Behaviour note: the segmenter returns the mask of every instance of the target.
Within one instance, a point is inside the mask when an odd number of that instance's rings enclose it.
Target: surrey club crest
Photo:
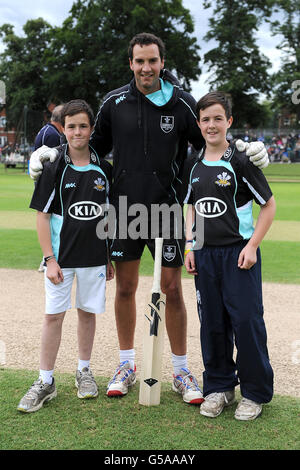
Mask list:
[[[231,176],[226,172],[222,172],[222,173],[217,175],[218,180],[214,182],[219,186],[224,187],[230,186],[231,184],[229,180],[231,179]]]
[[[98,178],[94,181],[95,187],[94,185],[94,189],[96,189],[98,191],[103,191],[105,188],[105,181],[101,178],[100,177]]]
[[[174,126],[174,116],[161,116],[160,125],[160,126],[163,131],[163,132],[168,133],[173,130]]]
[[[172,246],[171,245],[167,246],[164,246],[163,249],[163,256],[165,260],[169,262],[173,261],[176,255],[176,246]]]

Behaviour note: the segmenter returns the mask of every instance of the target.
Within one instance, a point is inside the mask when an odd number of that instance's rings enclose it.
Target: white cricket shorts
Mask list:
[[[75,307],[91,313],[97,314],[104,313],[105,309],[106,271],[106,265],[101,266],[82,268],[61,268],[64,276],[64,281],[58,284],[53,284],[47,277],[47,268],[44,273],[45,281],[46,304],[45,311],[46,314],[55,314],[64,312],[72,307],[71,297],[73,281],[76,274],[76,300]]]

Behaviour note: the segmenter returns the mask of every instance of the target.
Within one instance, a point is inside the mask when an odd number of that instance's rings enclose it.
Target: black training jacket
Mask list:
[[[113,184],[111,194],[111,201],[117,203],[118,196],[124,195],[128,196],[128,203],[142,203],[146,205],[153,203],[166,203],[171,205],[176,202],[182,203],[180,178],[184,161],[187,156],[188,141],[198,150],[203,146],[204,140],[196,122],[195,107],[196,103],[193,97],[181,88],[176,78],[168,71],[164,70],[161,79],[171,82],[174,87],[172,96],[168,103],[162,106],[156,106],[137,89],[134,79],[128,84],[107,94],[96,118],[95,129],[91,137],[91,146],[95,149],[99,156],[103,157],[113,149]]]

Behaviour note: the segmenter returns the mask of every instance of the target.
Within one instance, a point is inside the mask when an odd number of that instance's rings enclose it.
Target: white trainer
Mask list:
[[[215,392],[210,394],[206,396],[200,408],[200,414],[209,417],[214,418],[220,415],[225,407],[232,405],[235,401],[235,390],[223,392]]]
[[[110,397],[115,397],[127,395],[129,387],[133,386],[136,382],[136,373],[135,375],[136,368],[132,369],[130,365],[129,361],[123,361],[117,368],[113,377],[109,383],[108,383],[106,395]]]
[[[88,367],[83,367],[82,371],[76,370],[75,385],[78,390],[77,397],[83,399],[94,398],[98,396],[98,387],[94,378],[92,372]]]
[[[247,421],[256,419],[262,412],[262,404],[253,401],[249,399],[243,397],[241,401],[239,403],[236,409],[234,417],[238,420]]]
[[[190,404],[201,404],[204,400],[201,388],[199,386],[196,379],[188,369],[182,368],[179,375],[174,376],[172,387],[173,391],[181,394],[184,402]]]

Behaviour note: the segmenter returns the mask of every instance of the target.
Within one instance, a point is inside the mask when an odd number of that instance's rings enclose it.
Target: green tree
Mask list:
[[[131,79],[132,73],[129,68],[127,51],[129,41],[135,34],[145,31],[154,33],[162,38],[167,47],[166,67],[175,72],[188,91],[191,81],[197,79],[200,73],[197,39],[193,37],[194,25],[189,11],[183,7],[182,0],[110,0],[76,0],[73,5],[68,16],[61,27],[52,27],[41,18],[28,21],[24,27],[24,37],[15,36],[12,25],[5,24],[0,27],[0,34],[6,47],[0,58],[0,76],[7,84],[7,112],[10,122],[16,124],[23,112],[25,104],[32,110],[43,110],[51,98],[61,102],[76,98],[86,99],[96,111],[102,98],[109,90],[122,86]]]
[[[24,36],[19,37],[14,33],[13,26],[8,24],[3,24],[0,28],[0,34],[6,47],[4,52],[0,55],[0,75],[6,86],[7,103],[6,106],[8,121],[16,126],[23,112],[25,105],[34,110],[41,110],[45,109],[47,100],[49,99],[49,91],[43,79],[47,71],[45,68],[45,55],[47,50],[50,46],[52,33],[52,27],[40,17],[39,19],[27,21],[23,28]]]
[[[210,29],[203,39],[208,40],[213,40],[217,42],[217,46],[204,55],[204,61],[208,66],[209,72],[211,72],[209,79],[210,88],[222,90],[230,94],[232,99],[234,120],[233,127],[241,127],[247,124],[253,127],[263,124],[267,116],[265,108],[259,104],[259,94],[264,93],[268,96],[271,90],[271,81],[267,71],[271,66],[270,61],[260,52],[255,38],[255,34],[264,17],[271,16],[273,0],[216,0],[214,4],[214,10],[209,22]],[[204,0],[204,8],[211,8],[211,1]]]
[[[291,113],[295,113],[297,117],[297,125],[300,125],[300,0],[283,0],[275,2],[279,12],[282,16],[281,20],[271,21],[271,27],[274,35],[281,34],[282,40],[277,48],[282,51],[282,61],[280,69],[274,76],[274,82],[275,86],[274,95],[274,103],[278,111],[283,107]]]
[[[49,77],[49,84],[51,88],[56,85],[57,93],[65,99],[80,97],[84,98],[93,106],[98,107],[99,100],[109,91],[125,84],[131,79],[132,73],[129,68],[127,49],[130,39],[136,34],[144,31],[151,32],[161,37],[165,43],[167,48],[166,67],[176,72],[179,79],[187,89],[190,89],[190,81],[198,78],[200,72],[197,40],[192,35],[194,28],[192,19],[188,10],[183,7],[182,0],[112,0],[77,0],[73,5],[69,16],[60,28],[56,29],[54,41],[48,63],[51,70]]]

